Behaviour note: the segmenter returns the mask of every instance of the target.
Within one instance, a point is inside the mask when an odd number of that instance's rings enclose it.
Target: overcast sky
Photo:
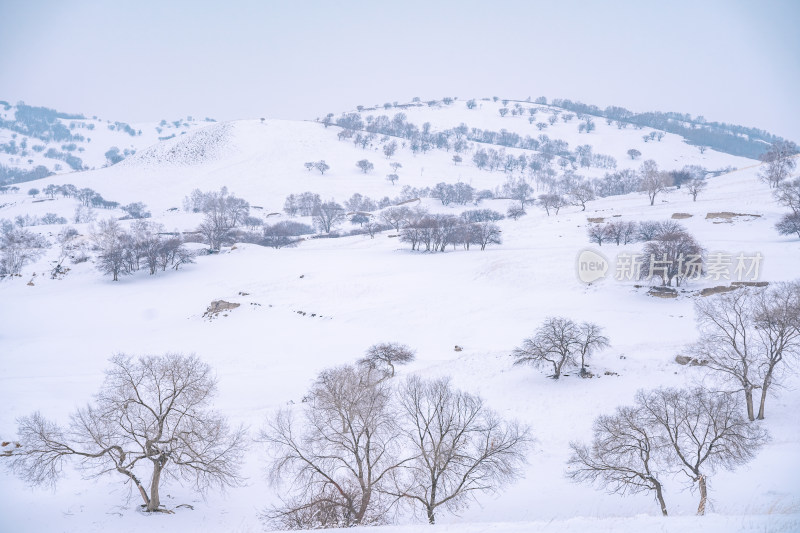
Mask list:
[[[620,105],[635,111],[680,111],[720,121],[758,127],[800,143],[800,0],[650,1],[344,1],[122,1],[112,2],[0,0],[0,99],[131,122],[169,119],[189,115],[223,120],[262,117],[307,119],[364,105],[421,98],[501,96],[511,98],[567,98],[601,106]]]

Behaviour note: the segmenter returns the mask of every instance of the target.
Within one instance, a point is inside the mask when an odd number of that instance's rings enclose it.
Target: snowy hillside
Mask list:
[[[504,150],[504,154],[537,158],[541,150],[466,141],[464,148],[415,150],[410,139],[378,134],[362,146],[340,135],[344,128],[315,121],[250,120],[208,125],[189,122],[158,132],[152,124],[133,137],[108,129],[102,121],[74,119],[77,124],[95,124],[90,145],[137,149],[126,161],[104,168],[104,156],[85,145],[84,162],[91,170],[36,180],[0,196],[0,219],[57,214],[76,228],[89,260],[63,263],[69,270],[51,276],[54,265],[64,258],[56,244],[18,275],[0,279],[0,441],[14,443],[17,418],[38,411],[62,424],[99,389],[112,354],[194,353],[211,366],[220,386],[214,407],[255,436],[269,415],[281,407],[299,413],[310,385],[322,369],[354,362],[373,344],[394,340],[416,349],[417,358],[394,378],[451,376],[455,386],[480,395],[500,416],[530,425],[533,438],[522,479],[495,494],[483,494],[457,514],[442,513],[430,528],[422,515],[402,514],[397,525],[357,530],[395,533],[414,531],[800,531],[800,424],[800,377],[794,368],[769,403],[765,426],[772,438],[747,465],[709,475],[709,516],[695,518],[698,496],[684,476],[665,476],[665,493],[671,516],[663,519],[650,493],[615,496],[565,478],[570,441],[590,441],[594,419],[633,402],[637,390],[712,383],[706,367],[677,364],[674,359],[698,338],[694,306],[703,288],[730,284],[731,280],[706,278],[681,285],[673,299],[649,296],[650,281],[607,279],[586,285],[576,275],[577,254],[590,247],[612,261],[622,253],[641,253],[643,243],[593,245],[587,236],[588,218],[631,222],[677,220],[709,252],[763,256],[757,280],[772,283],[800,279],[800,240],[777,234],[774,225],[786,211],[759,177],[759,161],[689,145],[674,133],[642,140],[656,130],[625,128],[596,119],[593,132],[579,131],[580,119],[547,121],[554,107],[530,104],[537,112],[501,116],[502,102],[479,101],[473,110],[460,100],[451,105],[404,108],[407,122],[435,133],[461,126],[563,140],[572,154],[582,144],[615,161],[615,167],[583,166],[561,155],[552,160],[554,175],[577,174],[588,183],[652,160],[665,172],[696,164],[708,170],[707,185],[694,202],[686,187],[667,186],[651,205],[645,192],[610,195],[548,213],[534,203],[520,219],[499,220],[503,243],[481,250],[449,247],[445,253],[416,253],[389,228],[376,234],[307,239],[294,248],[275,249],[244,242],[223,246],[218,254],[198,255],[194,263],[149,276],[144,268],[115,282],[98,271],[89,236],[100,220],[126,214],[118,208],[93,210],[94,224],[73,221],[80,202],[75,197],[27,195],[27,189],[67,184],[90,189],[121,205],[142,201],[167,232],[193,232],[204,216],[183,206],[192,190],[215,191],[223,187],[250,203],[250,214],[267,222],[312,219],[282,212],[287,195],[309,191],[341,203],[356,193],[450,215],[476,208],[412,194],[442,182],[493,191],[478,207],[504,213],[517,202],[503,192],[508,181],[529,180],[539,196],[550,183],[523,169],[480,169],[472,159],[480,149]],[[162,502],[176,513],[148,515],[139,511],[139,496],[112,474],[88,481],[72,468],[54,490],[31,489],[11,474],[3,474],[0,503],[1,529],[12,531],[262,531],[259,513],[282,495],[265,480],[265,446],[254,442],[246,454],[243,486],[199,496],[188,486],[170,480],[162,489]],[[593,379],[581,379],[574,368],[558,381],[529,366],[514,366],[510,353],[550,315],[600,324],[612,344],[589,360]],[[26,227],[54,242],[65,225],[39,224]],[[205,314],[212,300],[241,304],[211,319]],[[323,173],[304,165],[321,159],[331,168]],[[360,115],[393,115],[401,110],[377,109]],[[375,166],[365,173],[355,163],[365,158]],[[383,148],[394,140],[398,149],[388,157]],[[397,183],[386,180],[399,162]],[[32,165],[54,163],[37,155]]]
[[[169,121],[164,119],[157,123],[135,124],[101,119],[95,116],[90,118],[80,114],[61,113],[47,108],[28,106],[22,103],[14,105],[0,100],[0,164],[4,167],[0,173],[0,185],[24,181],[50,173],[62,174],[87,169],[101,168],[119,161],[141,149],[167,139],[186,134],[199,126],[207,125],[211,119],[195,120],[190,117]]]

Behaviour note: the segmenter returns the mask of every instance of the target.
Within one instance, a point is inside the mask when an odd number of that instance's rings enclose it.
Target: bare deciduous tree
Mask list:
[[[779,184],[773,194],[778,202],[780,204],[790,208],[795,215],[800,215],[800,178],[796,178],[791,181],[785,181]]]
[[[346,527],[384,522],[390,509],[396,500],[387,495],[392,471],[399,467],[398,454],[399,431],[391,404],[391,392],[386,382],[368,368],[345,366],[322,372],[303,403],[302,423],[298,424],[290,410],[280,410],[260,433],[260,440],[270,447],[272,460],[268,468],[270,480],[275,486],[288,488],[289,496],[283,499],[282,504],[265,512],[264,516],[272,526],[284,529],[309,529],[323,527]]]
[[[797,148],[794,144],[787,141],[778,141],[772,145],[768,151],[763,154],[760,158],[764,163],[760,176],[762,180],[769,184],[769,186],[775,188],[791,175],[792,170],[795,168],[796,164],[794,157],[798,152]]]
[[[41,257],[49,246],[49,242],[41,235],[22,228],[16,228],[9,222],[0,220],[0,276],[20,274],[23,267]]]
[[[572,185],[568,193],[569,198],[572,205],[581,206],[583,211],[585,211],[586,203],[595,199],[595,192],[591,185],[587,182],[579,182]]]
[[[399,343],[390,342],[376,344],[367,349],[365,356],[357,362],[358,364],[385,373],[390,377],[394,377],[395,373],[395,365],[404,365],[413,361],[415,357],[415,352],[407,346]]]
[[[692,197],[693,201],[696,201],[697,196],[707,187],[708,183],[704,178],[694,178],[689,181],[687,187],[687,191]]]
[[[527,446],[530,440],[529,429],[514,422],[505,422],[485,406],[480,397],[454,389],[447,379],[425,381],[415,376],[406,381],[399,392],[399,399],[404,419],[404,435],[411,448],[412,457],[403,467],[393,472],[394,488],[392,495],[409,499],[423,508],[430,524],[434,524],[437,512],[440,508],[455,512],[465,507],[469,499],[477,493],[495,491],[520,476]]]
[[[640,391],[637,395],[637,402],[642,409],[646,422],[656,428],[660,446],[671,451],[665,456],[671,465],[687,476],[700,489],[700,499],[697,514],[704,515],[707,501],[707,477],[720,468],[730,470],[749,461],[768,440],[767,432],[759,426],[751,423],[738,415],[735,400],[729,395],[709,392],[701,388],[686,390],[660,388],[650,392]]]
[[[332,200],[320,204],[314,207],[312,214],[314,223],[320,231],[324,231],[326,233],[330,233],[333,228],[345,219],[345,211],[341,205]]]
[[[135,358],[124,355],[114,356],[102,387],[94,403],[73,412],[67,429],[46,419],[38,412],[19,419],[20,447],[4,458],[13,472],[31,485],[52,485],[57,481],[67,460],[75,459],[90,478],[113,472],[120,474],[138,490],[147,512],[162,511],[159,489],[163,480],[170,478],[190,482],[200,493],[214,487],[237,486],[240,482],[239,468],[246,443],[243,428],[231,430],[225,418],[209,409],[216,386],[210,367],[194,356],[168,354]],[[141,479],[148,469],[149,464],[150,478],[149,483]]]
[[[656,235],[655,239],[645,244],[643,251],[644,260],[640,272],[640,278],[649,280],[655,277],[660,278],[663,286],[670,286],[673,279],[679,287],[684,280],[699,278],[703,272],[702,261],[703,250],[700,244],[688,233],[676,224],[674,228],[665,229],[663,226]]]
[[[574,442],[569,443],[573,453],[568,461],[567,477],[576,482],[596,483],[610,493],[622,495],[653,491],[663,516],[667,516],[667,508],[663,497],[662,467],[659,463],[659,443],[641,408],[624,406],[617,408],[615,415],[604,415],[595,420],[593,428],[594,435],[590,445]]]
[[[603,241],[607,240],[611,237],[609,229],[607,224],[594,223],[590,223],[587,227],[587,235],[590,241],[599,245],[602,246]]]
[[[693,355],[706,362],[709,369],[722,376],[728,393],[744,392],[747,415],[751,421],[755,419],[753,393],[760,388],[761,396],[757,419],[764,419],[766,398],[771,389],[780,385],[783,371],[789,361],[800,357],[800,282],[775,284],[767,289],[744,288],[696,302],[695,306],[701,331],[701,338],[692,348]]]
[[[205,215],[204,219],[198,228],[208,242],[211,250],[218,250],[225,242],[230,232],[239,225],[243,223],[249,214],[250,207],[248,202],[229,193],[226,187],[222,187],[218,193],[214,191],[203,193],[196,191],[193,195],[199,194],[195,200],[197,209]]]
[[[650,200],[650,205],[652,206],[658,193],[665,191],[671,184],[670,178],[668,174],[659,171],[656,163],[652,160],[647,160],[642,165],[640,169],[641,179],[640,186],[640,190],[647,193]]]
[[[784,235],[789,235],[796,234],[800,239],[800,211],[795,213],[789,213],[782,216],[780,220],[776,223],[775,227],[779,234]]]
[[[606,229],[608,238],[615,241],[616,245],[624,244],[626,245],[634,240],[638,227],[636,223],[632,221],[613,221],[606,224]]]
[[[325,172],[330,169],[330,166],[323,160],[321,160],[314,163],[314,168],[315,168],[319,171],[322,176]]]
[[[357,161],[356,166],[365,174],[369,172],[374,169],[374,164],[373,164],[369,161],[365,159],[364,159]]]
[[[562,317],[549,317],[537,330],[534,336],[524,340],[522,345],[513,350],[512,355],[515,360],[514,364],[530,364],[538,367],[552,365],[554,372],[553,379],[559,379],[564,368],[577,365],[580,358],[581,373],[585,375],[585,359],[596,351],[609,346],[609,339],[602,335],[602,328],[594,324],[586,323],[579,325],[570,319]]]
[[[569,205],[565,198],[559,194],[553,193],[539,195],[539,206],[545,209],[548,216],[550,215],[550,211],[553,210],[557,216],[559,209],[568,205]]]
[[[399,231],[401,226],[411,217],[411,210],[403,206],[398,207],[391,207],[384,210],[380,215],[382,220],[397,231]]]

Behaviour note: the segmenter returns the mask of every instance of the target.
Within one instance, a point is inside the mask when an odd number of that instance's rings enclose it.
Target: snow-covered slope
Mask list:
[[[702,368],[676,365],[673,358],[696,337],[693,306],[699,287],[720,284],[712,280],[693,284],[676,299],[652,298],[631,282],[580,283],[575,272],[576,255],[587,246],[587,217],[619,217],[623,220],[664,220],[679,212],[693,215],[680,221],[710,251],[761,253],[765,259],[759,279],[776,281],[800,278],[800,241],[778,236],[773,227],[782,212],[749,160],[695,149],[668,135],[659,143],[623,137],[598,122],[595,133],[560,132],[570,145],[597,142],[595,152],[613,154],[621,166],[641,164],[623,157],[634,146],[665,169],[698,163],[710,168],[733,166],[745,169],[715,177],[695,203],[683,190],[669,190],[652,205],[639,193],[592,201],[584,211],[572,206],[551,217],[533,207],[525,218],[501,221],[504,244],[482,251],[417,254],[388,234],[308,241],[293,249],[274,250],[243,243],[218,255],[198,257],[197,264],[153,277],[141,272],[115,283],[99,275],[91,262],[76,264],[62,280],[47,275],[55,251],[25,270],[23,277],[0,280],[0,438],[12,440],[16,417],[38,410],[62,422],[99,387],[108,357],[115,353],[195,353],[213,366],[219,380],[218,409],[257,431],[268,412],[301,399],[318,370],[355,360],[372,344],[393,339],[417,349],[417,360],[400,375],[451,376],[457,386],[482,394],[493,409],[531,425],[535,438],[523,479],[497,496],[483,496],[459,516],[442,516],[434,531],[800,531],[799,448],[800,377],[792,376],[777,397],[770,400],[767,424],[773,441],[747,466],[710,477],[713,517],[693,518],[697,498],[678,477],[668,481],[666,496],[672,518],[662,519],[649,495],[618,497],[568,482],[563,474],[571,440],[588,440],[595,417],[631,402],[637,389],[665,385],[684,386],[706,379]],[[479,170],[468,161],[454,166],[451,153],[435,151],[414,156],[406,146],[388,160],[377,145],[365,150],[337,139],[338,128],[311,122],[256,120],[214,125],[145,150],[114,167],[36,181],[31,186],[70,182],[122,203],[144,201],[167,228],[193,229],[199,215],[168,211],[193,189],[211,190],[224,186],[267,211],[279,211],[287,194],[309,190],[342,200],[357,192],[374,197],[394,196],[401,185],[425,186],[462,180],[478,188],[494,188],[506,180],[504,173]],[[264,451],[255,444],[248,455],[246,486],[202,499],[175,483],[162,490],[168,507],[190,502],[195,510],[178,509],[175,515],[146,516],[136,511],[137,499],[113,475],[89,483],[72,471],[54,492],[29,488],[5,474],[0,492],[0,521],[7,530],[120,531],[260,531],[257,512],[278,497],[263,477]],[[592,369],[600,378],[551,380],[532,368],[513,367],[509,353],[547,317],[556,314],[603,325],[613,345],[593,359]],[[527,128],[527,120],[447,108],[418,113],[439,128],[466,122],[488,128]],[[21,193],[0,195],[0,218],[54,212],[68,216],[76,207],[73,199],[35,202]],[[211,301],[222,299],[243,305],[211,322],[201,316]],[[391,161],[401,161],[400,181],[395,187],[384,179]],[[599,250],[612,259],[618,252],[638,252],[641,245],[604,246]],[[760,215],[723,222],[705,215],[722,211]],[[332,167],[325,175],[306,170],[302,163],[323,159]],[[355,161],[368,157],[377,167],[371,174],[359,173]],[[510,200],[488,200],[480,206],[505,211]],[[422,523],[406,517],[407,526],[386,531],[419,531]],[[455,213],[461,209],[422,200],[431,209]],[[43,232],[58,232],[59,226],[41,226]]]
[[[0,101],[0,165],[21,174],[42,166],[49,172],[60,174],[73,172],[77,170],[101,168],[113,163],[107,153],[116,149],[115,157],[123,158],[135,152],[164,140],[182,136],[199,127],[208,125],[211,119],[197,120],[190,117],[170,121],[163,119],[157,123],[137,123],[131,124],[74,114],[60,113],[53,110]],[[4,181],[0,173],[0,185]]]

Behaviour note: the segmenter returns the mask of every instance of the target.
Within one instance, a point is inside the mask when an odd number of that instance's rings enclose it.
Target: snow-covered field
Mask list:
[[[679,212],[693,215],[681,221],[708,251],[761,253],[764,259],[759,279],[773,282],[800,278],[800,240],[778,236],[773,226],[783,211],[757,176],[756,162],[708,150],[704,155],[672,135],[644,145],[640,132],[613,129],[598,121],[596,132],[578,135],[576,120],[546,133],[574,145],[587,143],[632,168],[652,157],[666,170],[699,163],[710,169],[732,166],[743,169],[714,178],[695,203],[684,190],[670,189],[651,206],[643,193],[605,198],[549,216],[536,207],[518,221],[502,220],[503,244],[480,252],[413,253],[388,232],[376,235],[312,240],[292,249],[275,250],[244,243],[175,271],[149,276],[143,270],[116,283],[101,275],[90,262],[74,265],[63,279],[49,279],[55,251],[24,270],[23,277],[0,280],[0,439],[14,440],[15,418],[37,410],[61,422],[98,389],[111,354],[128,354],[194,353],[212,366],[220,382],[216,406],[234,422],[244,422],[255,434],[269,412],[300,400],[320,369],[357,360],[370,345],[392,339],[417,349],[417,360],[399,373],[452,377],[458,387],[481,394],[495,411],[530,424],[534,437],[523,479],[494,496],[483,496],[460,516],[441,515],[434,530],[451,532],[583,531],[800,531],[800,394],[797,374],[769,401],[766,425],[773,439],[751,463],[733,472],[717,472],[709,481],[711,515],[694,518],[698,497],[678,478],[667,480],[665,496],[671,516],[664,520],[650,495],[621,497],[569,482],[563,474],[571,440],[589,440],[594,417],[631,402],[637,389],[692,384],[706,379],[703,368],[676,365],[674,358],[696,335],[693,306],[699,288],[725,283],[711,280],[688,285],[677,299],[652,298],[632,283],[609,279],[586,286],[575,274],[577,254],[590,246],[586,235],[587,217],[619,217],[623,220],[664,220]],[[286,194],[312,191],[342,201],[356,192],[375,198],[396,195],[402,185],[425,186],[462,180],[479,189],[496,187],[504,181],[503,173],[482,171],[466,161],[455,167],[448,153],[435,151],[415,157],[404,147],[389,161],[377,145],[372,152],[335,140],[338,129],[311,122],[257,120],[218,125],[161,143],[109,168],[31,182],[30,187],[66,183],[92,188],[121,204],[143,200],[167,229],[192,230],[200,215],[172,211],[192,189],[211,190],[224,186],[267,213],[280,211]],[[115,475],[87,481],[72,469],[55,490],[31,489],[5,473],[0,486],[0,529],[7,531],[260,531],[259,510],[277,499],[264,477],[264,450],[254,443],[248,455],[246,486],[202,498],[174,483],[161,491],[167,508],[189,502],[195,510],[178,509],[174,515],[146,515],[137,511],[139,501]],[[612,345],[590,362],[595,380],[569,376],[555,382],[531,367],[513,367],[509,352],[553,314],[603,325]],[[435,128],[467,123],[472,127],[531,129],[525,118],[450,108],[407,112],[410,121],[430,120]],[[0,195],[0,219],[53,212],[69,218],[77,203],[69,198],[36,203],[24,194]],[[202,316],[211,301],[222,299],[243,305],[212,321]],[[406,517],[401,525],[379,529],[388,532],[430,529],[422,520]],[[722,223],[705,215],[719,210],[757,215]],[[638,252],[641,245],[604,245],[599,250],[611,259],[621,251]],[[303,169],[303,162],[325,159],[332,169],[324,175]],[[403,162],[398,185],[384,179],[392,160]],[[360,174],[354,161],[368,157],[377,167],[371,174]],[[480,205],[505,212],[509,200],[490,200]],[[457,212],[461,209],[421,200],[434,211]],[[624,153],[634,146],[644,153],[639,161],[630,161]],[[32,228],[55,235],[58,225]],[[195,163],[186,158],[200,150],[204,155]]]

